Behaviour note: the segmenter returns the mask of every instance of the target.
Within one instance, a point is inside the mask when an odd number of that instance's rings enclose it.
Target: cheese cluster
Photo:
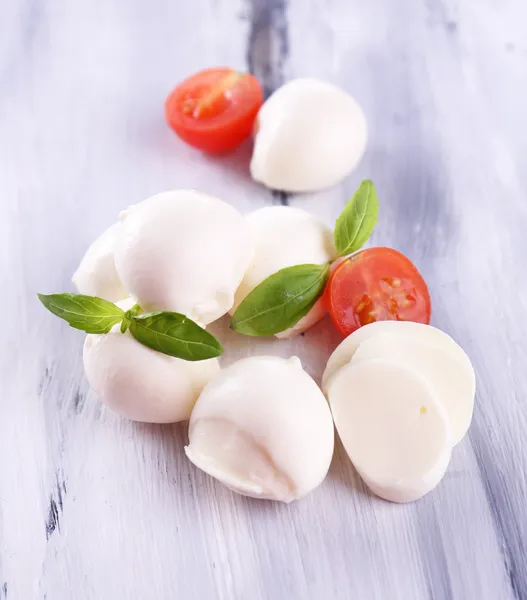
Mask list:
[[[196,466],[243,495],[289,502],[304,496],[324,481],[334,452],[334,423],[345,449],[359,474],[374,493],[393,502],[408,502],[421,497],[437,485],[447,469],[453,447],[464,437],[471,421],[475,390],[475,374],[466,353],[446,334],[431,326],[401,321],[374,322],[355,331],[338,346],[329,359],[322,380],[322,391],[303,369],[298,358],[262,356],[243,359],[221,370],[217,358],[192,363],[162,354],[140,344],[129,332],[122,334],[118,325],[105,335],[88,335],[84,345],[84,367],[90,385],[110,408],[133,420],[164,423],[190,419],[187,456]],[[137,303],[146,311],[166,310],[181,313],[204,326],[235,310],[254,288],[279,269],[300,264],[327,264],[336,260],[331,229],[307,212],[296,208],[277,206],[259,209],[244,217],[226,202],[191,190],[177,190],[156,195],[123,211],[117,221],[90,246],[73,278],[80,292],[114,301],[126,311]],[[292,337],[316,323],[327,311],[322,298],[300,321],[277,337]]]

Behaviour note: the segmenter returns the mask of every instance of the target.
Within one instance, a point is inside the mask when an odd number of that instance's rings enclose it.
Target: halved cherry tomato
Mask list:
[[[258,80],[252,75],[235,71],[229,68],[214,68],[201,71],[181,82],[170,94],[165,103],[165,114],[167,122],[180,138],[192,146],[211,153],[219,153],[233,149],[250,136],[256,116],[263,102],[263,92]]]
[[[427,285],[417,269],[409,259],[399,252],[390,248],[381,247],[365,249],[344,260],[332,273],[325,292],[326,301],[334,324],[344,335],[348,335],[362,326],[375,321],[386,320],[406,320],[429,324],[431,312],[431,303]]]

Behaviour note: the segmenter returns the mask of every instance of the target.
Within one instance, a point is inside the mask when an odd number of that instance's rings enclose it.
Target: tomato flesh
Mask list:
[[[334,325],[346,336],[362,326],[375,321],[388,320],[406,320],[429,324],[431,314],[431,304],[429,292],[425,282],[417,269],[407,257],[392,248],[370,248],[361,251],[346,259],[334,269],[324,294]]]
[[[263,92],[258,80],[252,75],[235,71],[229,68],[215,68],[198,72],[180,83],[170,94],[165,103],[165,116],[168,123],[178,136],[190,145],[207,152],[214,153],[226,152],[235,148],[251,135],[255,119],[263,101]]]

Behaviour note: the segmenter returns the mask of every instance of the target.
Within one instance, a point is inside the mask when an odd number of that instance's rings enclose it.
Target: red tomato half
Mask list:
[[[336,267],[331,276],[325,292],[326,301],[334,324],[346,336],[362,326],[375,321],[388,320],[405,320],[429,324],[431,312],[431,302],[427,286],[417,269],[409,259],[394,249],[381,247],[366,249],[355,254]]]
[[[258,80],[250,74],[240,73],[228,68],[215,68],[201,71],[183,81],[169,95],[165,103],[165,116],[168,123],[178,136],[190,145],[210,153],[224,152],[235,148],[251,134],[256,116],[263,102],[263,92]]]

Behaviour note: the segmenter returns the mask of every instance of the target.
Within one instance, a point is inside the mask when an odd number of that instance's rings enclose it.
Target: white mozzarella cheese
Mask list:
[[[452,432],[447,414],[428,383],[418,372],[399,363],[382,359],[369,359],[351,363],[341,368],[329,383],[327,393],[336,427],[346,451],[355,467],[367,485],[376,495],[394,502],[408,502],[416,500],[433,489],[441,480],[449,463],[452,445]]]
[[[343,340],[332,353],[327,363],[322,379],[322,389],[325,391],[332,376],[343,366],[349,363],[355,352],[362,342],[380,333],[390,333],[396,335],[417,336],[424,340],[428,340],[437,344],[446,349],[464,352],[449,335],[433,326],[406,321],[379,321],[361,327]]]
[[[114,257],[114,251],[119,224],[115,224],[103,232],[89,247],[81,261],[72,279],[80,294],[95,296],[114,302],[125,299],[128,295],[120,281],[115,268]]]
[[[465,435],[469,427],[473,413],[475,386],[474,370],[468,357],[459,346],[438,343],[429,336],[397,335],[393,333],[382,333],[363,341],[352,357],[352,363],[378,358],[397,362],[415,370],[427,381],[437,398],[445,408],[452,428],[454,445],[458,443]]]
[[[135,298],[144,310],[164,310],[182,313],[201,324],[208,324],[225,314],[233,305],[235,292],[242,279],[253,253],[250,230],[246,221],[232,206],[221,200],[195,191],[178,190],[159,194],[145,200],[123,212],[115,252],[115,262],[118,275],[131,296]]]
[[[86,376],[91,387],[108,407],[126,417],[136,421],[156,423],[175,422],[188,419],[195,402],[206,383],[220,372],[219,361],[215,359],[195,362],[191,362],[168,356],[150,349],[136,341],[129,333],[120,334],[120,325],[115,325],[108,334],[87,336],[84,344],[83,359]],[[118,303],[125,311],[134,304],[133,299]]]
[[[329,83],[315,79],[301,78],[290,81],[274,92],[261,108],[256,119],[254,148],[251,163],[251,174],[254,179],[271,188],[292,192],[314,191],[335,185],[347,176],[358,164],[365,150],[367,137],[366,119],[360,106],[354,98],[341,89]]]
[[[186,449],[187,456],[196,466],[217,479],[234,491],[244,495],[287,502],[303,497],[319,485],[325,477],[333,454],[334,432],[330,410],[322,393],[314,381],[303,369],[298,358],[294,357],[288,360],[276,357],[251,357],[237,362],[224,369],[202,392],[192,412],[189,431],[189,444]]]

